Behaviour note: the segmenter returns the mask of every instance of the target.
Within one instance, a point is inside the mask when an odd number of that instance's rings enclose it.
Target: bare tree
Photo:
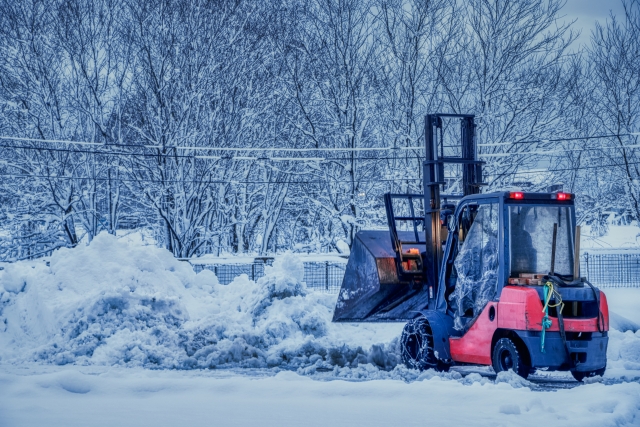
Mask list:
[[[17,2],[3,1],[0,5],[3,11],[0,20],[0,87],[3,103],[2,128],[11,136],[52,140],[64,140],[73,138],[76,124],[66,101],[66,93],[69,88],[65,79],[66,63],[55,36],[57,24],[56,12],[58,3],[35,0],[27,2]],[[24,142],[16,150],[11,150],[10,162],[7,170],[15,175],[14,187],[5,181],[5,191],[13,193],[21,216],[21,220],[35,225],[27,228],[36,234],[34,226],[55,223],[53,227],[45,226],[48,241],[52,244],[60,238],[66,240],[66,245],[75,245],[79,240],[74,219],[74,208],[80,197],[80,183],[75,179],[78,167],[85,161],[82,155],[76,155],[62,145],[50,151],[55,145]],[[24,187],[31,189],[27,198],[20,196]]]
[[[316,0],[307,3],[304,13],[300,16],[301,22],[298,35],[287,53],[288,70],[292,85],[293,96],[300,110],[294,123],[304,137],[306,146],[317,148],[339,148],[347,150],[340,152],[325,152],[326,159],[318,170],[310,170],[309,176],[319,183],[309,187],[305,199],[312,211],[320,210],[323,224],[319,227],[327,237],[324,242],[332,247],[338,239],[344,239],[350,244],[364,218],[360,211],[359,194],[366,194],[370,189],[365,182],[380,175],[379,162],[360,162],[358,149],[379,146],[381,141],[375,131],[377,114],[376,101],[378,84],[375,69],[380,49],[372,3],[367,1],[352,1]]]
[[[137,227],[150,227],[159,241],[179,257],[225,252],[265,254],[287,248],[318,251],[338,249],[351,242],[359,228],[385,222],[381,196],[384,191],[420,192],[424,115],[431,112],[476,113],[481,154],[492,189],[528,184],[535,189],[545,189],[551,179],[579,192],[588,200],[580,218],[600,218],[609,207],[627,207],[637,218],[640,199],[637,147],[638,107],[639,0],[625,0],[626,18],[598,27],[588,52],[567,52],[575,34],[561,18],[563,0],[467,0],[278,0],[273,2],[185,0],[0,0],[0,134],[17,140],[0,140],[0,192],[2,225],[16,239],[0,239],[0,252],[13,258],[28,257],[62,245],[72,246],[105,230],[115,234],[123,217],[138,219]],[[601,132],[616,134],[615,138],[560,141],[556,138],[596,135]],[[456,123],[445,126],[445,136],[457,133]],[[449,191],[455,192],[457,183],[451,180]]]
[[[382,48],[380,66],[381,73],[384,77],[384,83],[381,87],[384,98],[381,104],[382,115],[386,117],[385,141],[396,149],[395,154],[388,164],[388,176],[398,180],[389,183],[389,188],[394,192],[422,192],[421,161],[424,157],[424,150],[396,150],[402,147],[424,147],[424,118],[426,114],[439,111],[442,107],[442,100],[438,88],[441,80],[447,80],[457,78],[452,75],[445,75],[444,63],[455,47],[455,40],[460,34],[460,12],[455,3],[447,0],[431,1],[384,0],[379,2],[379,16]]]
[[[598,23],[592,35],[592,42],[588,50],[587,61],[592,71],[591,77],[593,83],[590,87],[592,91],[591,116],[601,134],[617,135],[611,138],[597,141],[591,145],[590,164],[604,168],[614,174],[605,178],[612,183],[619,183],[624,190],[608,194],[621,196],[626,208],[630,209],[636,219],[640,219],[640,151],[637,147],[640,143],[640,138],[637,134],[640,130],[640,48],[640,0],[623,0],[625,14],[620,21],[614,15],[603,25]],[[608,190],[606,185],[602,191]]]
[[[68,71],[65,77],[68,89],[67,94],[68,103],[76,124],[73,134],[74,140],[100,142],[108,146],[112,144],[124,144],[122,129],[122,119],[123,103],[131,81],[130,58],[130,48],[121,37],[119,25],[125,18],[123,4],[115,0],[93,0],[89,1],[67,0],[60,4],[57,14],[56,32],[58,43],[65,58]],[[90,242],[102,227],[115,235],[119,213],[120,184],[118,179],[120,158],[116,156],[114,166],[111,158],[98,155],[88,155],[79,173],[86,178],[76,206],[76,211]],[[106,213],[106,224],[99,224]],[[98,206],[105,205],[106,209]]]
[[[465,3],[466,34],[459,39],[460,53],[450,57],[445,67],[448,71],[447,78],[442,80],[442,89],[451,110],[458,113],[471,112],[477,114],[479,141],[489,145],[482,146],[483,160],[488,161],[486,171],[492,189],[510,185],[519,170],[537,166],[539,162],[537,151],[551,147],[552,143],[541,141],[535,144],[519,144],[518,141],[537,140],[568,132],[563,126],[564,82],[564,67],[569,58],[566,50],[576,36],[568,23],[559,23],[561,9],[564,3],[560,0],[527,0],[515,2],[502,0],[472,0]]]

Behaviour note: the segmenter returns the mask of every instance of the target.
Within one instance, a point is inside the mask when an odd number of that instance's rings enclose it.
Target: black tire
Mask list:
[[[401,349],[402,361],[408,368],[420,370],[421,371],[429,369],[433,369],[441,371],[448,371],[449,365],[438,360],[435,356],[433,342],[433,336],[431,328],[426,318],[421,317],[410,321],[405,326],[401,338]]]
[[[501,338],[495,345],[492,355],[492,363],[494,371],[497,373],[511,369],[520,376],[526,379],[533,369],[527,364],[511,339],[507,338]]]
[[[588,378],[598,376],[604,376],[605,371],[607,367],[593,371],[587,372],[571,371],[571,373],[575,379],[579,382],[583,382],[584,378]]]

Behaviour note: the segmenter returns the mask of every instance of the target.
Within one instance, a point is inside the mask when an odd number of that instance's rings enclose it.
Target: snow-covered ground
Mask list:
[[[137,368],[115,368],[100,370],[83,367],[67,367],[58,369],[28,368],[25,373],[0,374],[0,425],[7,427],[18,426],[263,426],[530,426],[606,426],[639,425],[640,385],[636,382],[607,385],[596,383],[556,392],[537,392],[525,387],[514,387],[507,382],[494,383],[473,374],[462,380],[443,380],[438,376],[408,383],[399,380],[345,381],[321,381],[286,371],[269,376],[218,371],[154,371]]]
[[[611,251],[616,252],[633,250],[640,251],[640,229],[635,223],[632,225],[609,225],[607,232],[604,236],[600,236],[594,231],[592,231],[590,226],[583,226],[581,233],[581,248],[582,252],[587,251]]]
[[[214,274],[207,270],[195,274],[188,263],[175,260],[167,251],[101,234],[88,246],[59,250],[48,260],[8,264],[0,273],[0,426],[189,425],[370,425],[562,425],[573,426],[640,425],[640,347],[639,316],[640,289],[606,289],[613,315],[610,336],[607,374],[579,387],[567,373],[538,373],[530,383],[508,372],[493,378],[486,369],[454,370],[448,373],[419,372],[406,369],[399,361],[397,344],[402,324],[331,324],[335,296],[308,291],[302,282],[303,267],[299,257],[283,255],[266,272],[266,276],[254,283],[243,275],[227,286],[219,285]],[[569,388],[546,392],[545,379]]]

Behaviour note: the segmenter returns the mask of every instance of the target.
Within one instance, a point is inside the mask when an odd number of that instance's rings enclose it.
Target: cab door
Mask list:
[[[444,298],[447,306],[447,313],[453,317],[455,330],[463,333],[472,321],[482,312],[488,301],[495,299],[499,281],[501,236],[500,205],[497,198],[484,198],[462,204],[456,213],[454,229],[447,246],[447,252],[443,267]]]

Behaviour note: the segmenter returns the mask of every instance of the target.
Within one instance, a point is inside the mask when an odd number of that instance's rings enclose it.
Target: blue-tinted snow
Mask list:
[[[343,367],[370,364],[390,370],[398,363],[396,339],[402,325],[372,326],[331,324],[335,296],[309,292],[302,281],[303,263],[293,255],[282,256],[266,269],[266,276],[254,282],[242,275],[228,286],[221,286],[212,272],[207,270],[195,274],[188,263],[178,261],[167,250],[123,242],[103,232],[90,245],[56,251],[47,266],[42,262],[22,262],[9,265],[0,274],[0,284],[3,289],[0,337],[0,358],[10,362],[33,361],[56,364],[139,366],[153,368],[191,369],[228,367],[306,369]]]

